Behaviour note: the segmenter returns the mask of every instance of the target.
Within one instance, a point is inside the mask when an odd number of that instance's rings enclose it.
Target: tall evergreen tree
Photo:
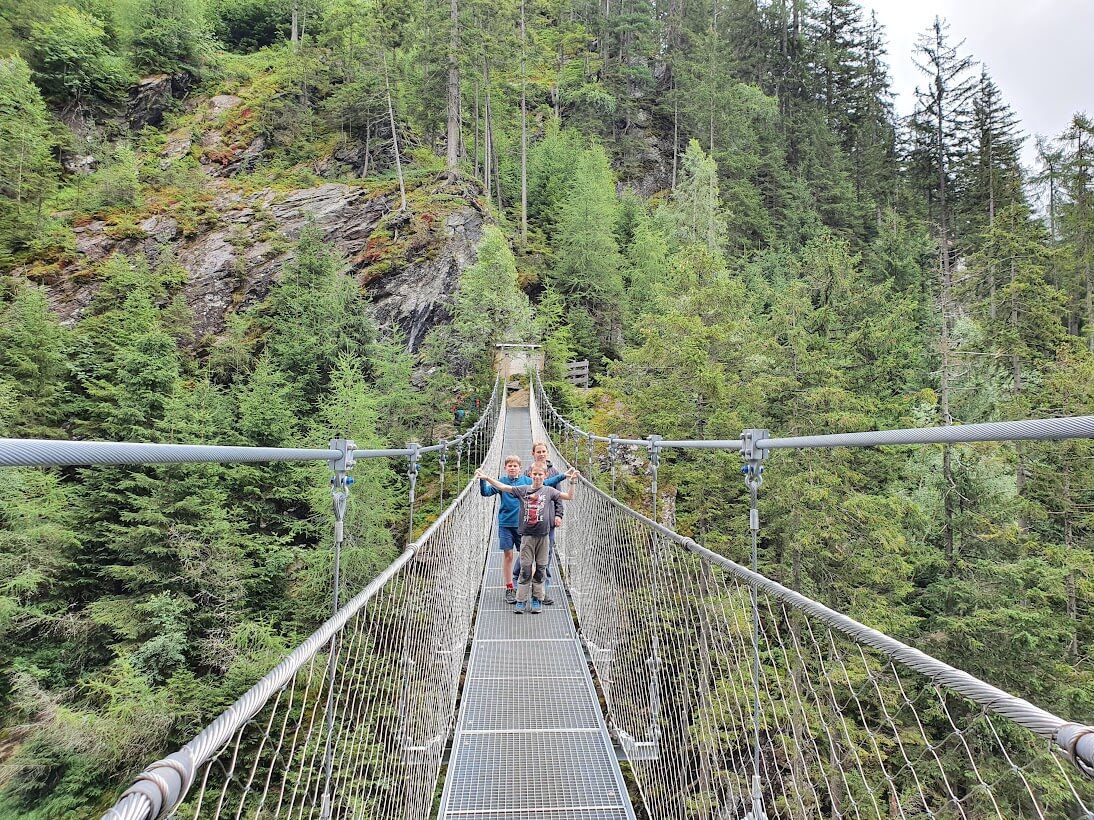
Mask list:
[[[37,223],[44,197],[52,190],[59,169],[51,154],[50,118],[41,94],[32,82],[30,69],[20,56],[0,59],[0,263],[14,251],[24,247]]]
[[[615,235],[618,205],[613,178],[606,154],[598,144],[581,152],[577,160],[572,186],[563,207],[554,241],[555,262],[550,275],[551,285],[565,296],[567,304],[574,312],[572,320],[595,325],[596,348],[579,351],[597,358],[618,348],[621,336],[622,261]]]
[[[11,302],[0,307],[0,380],[10,385],[13,393],[12,421],[9,426],[10,434],[35,438],[57,436],[57,426],[63,417],[68,366],[67,356],[68,334],[62,329],[50,308],[44,293],[36,287],[23,286],[19,288]]]
[[[1084,115],[1076,114],[1062,138],[1065,148],[1064,202],[1059,207],[1060,229],[1071,250],[1067,266],[1070,270],[1068,290],[1072,295],[1073,304],[1072,312],[1081,317],[1080,321],[1071,323],[1080,327],[1081,335],[1086,337],[1088,349],[1094,353],[1094,122]]]
[[[953,347],[951,329],[954,312],[952,271],[954,263],[955,233],[952,192],[954,174],[959,155],[966,147],[970,100],[975,90],[971,58],[960,54],[961,44],[951,45],[948,38],[948,24],[937,17],[930,30],[919,38],[916,45],[915,59],[917,67],[926,75],[928,87],[917,91],[919,107],[913,120],[913,128],[921,139],[923,166],[929,176],[922,181],[927,190],[931,216],[939,246],[940,372],[939,396],[941,421],[947,425],[952,423],[951,402],[951,383],[953,375]],[[953,479],[950,446],[944,448],[943,467],[945,525],[943,532],[943,544],[947,560],[952,563],[955,555],[955,536],[953,524]]]

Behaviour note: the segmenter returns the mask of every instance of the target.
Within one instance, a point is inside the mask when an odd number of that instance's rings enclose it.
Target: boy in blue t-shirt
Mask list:
[[[505,601],[511,604],[516,602],[516,592],[513,582],[513,569],[515,556],[521,542],[519,531],[520,502],[517,497],[505,491],[499,491],[484,480],[480,480],[480,495],[487,497],[497,494],[501,494],[501,502],[498,512],[498,534],[499,548],[502,552],[502,577],[506,580]],[[521,458],[515,454],[505,457],[504,465],[505,473],[498,479],[501,484],[509,486],[532,485],[532,478],[521,474]],[[567,477],[562,473],[547,479],[543,483],[547,486],[555,487]]]

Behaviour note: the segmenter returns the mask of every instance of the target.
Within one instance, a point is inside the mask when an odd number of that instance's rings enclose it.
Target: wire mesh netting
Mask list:
[[[758,772],[763,811],[767,818],[1090,818],[1094,786],[1049,738],[1003,715],[1009,708],[1041,711],[1016,698],[972,699],[938,677],[927,676],[833,624],[850,620],[801,603],[802,598],[772,582],[749,583],[751,573],[664,530],[588,484],[570,505],[558,542],[559,559],[604,699],[609,726],[630,763],[648,815],[653,818],[753,818],[753,773]],[[553,447],[552,460],[592,463],[592,456],[552,419],[541,396],[533,431],[561,438],[566,454]],[[753,650],[753,590],[758,608],[758,659]],[[755,684],[759,686],[759,745],[754,744]]]
[[[430,815],[446,742],[452,729],[462,669],[482,577],[486,546],[495,520],[493,499],[482,498],[472,480],[434,524],[375,580],[265,678],[180,751],[150,767],[106,816],[113,818],[154,818],[170,811],[173,796],[168,777],[182,779],[182,800],[170,816],[212,818],[274,817],[419,818]],[[504,390],[500,385],[481,425],[460,445],[461,460],[499,472],[504,412]]]

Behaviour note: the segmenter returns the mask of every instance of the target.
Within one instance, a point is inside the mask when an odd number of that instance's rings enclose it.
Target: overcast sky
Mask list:
[[[952,44],[966,40],[962,52],[985,65],[1002,93],[1003,100],[1015,111],[1028,138],[1022,154],[1027,165],[1031,165],[1035,156],[1033,134],[1055,137],[1066,128],[1074,112],[1082,111],[1094,116],[1094,0],[862,0],[867,12],[873,8],[886,30],[891,73],[897,113],[905,116],[913,109],[915,86],[924,84],[924,76],[913,65],[912,56],[915,39],[930,27],[936,15],[949,22]]]

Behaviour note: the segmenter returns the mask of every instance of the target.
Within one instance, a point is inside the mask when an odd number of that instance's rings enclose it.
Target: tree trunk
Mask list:
[[[941,257],[940,261],[941,355],[940,391],[940,407],[943,425],[948,426],[952,424],[950,409],[951,347],[949,326],[952,282],[948,217],[947,189],[944,144],[943,109],[940,101],[937,110],[935,138],[938,161],[938,179],[940,242]],[[956,489],[952,469],[952,445],[943,445],[943,467],[944,521],[943,535],[945,556],[948,566],[952,570],[956,562],[955,546],[953,497]]]
[[[473,150],[473,164],[474,168],[473,173],[476,178],[480,178],[479,138],[480,121],[479,100],[479,87],[477,79],[475,83],[473,110],[474,127]]]
[[[368,173],[370,157],[371,120],[366,123],[365,135],[364,158],[363,166],[361,172],[361,177],[366,177]]]
[[[487,58],[484,62],[484,97],[483,120],[483,182],[486,199],[488,205],[492,203],[491,181],[491,137],[489,104],[490,100],[489,85],[489,62]]]
[[[1026,468],[1022,441],[1014,442],[1016,457],[1016,492],[1020,499],[1024,497],[1026,482]],[[1016,338],[1018,332],[1019,314],[1016,293],[1016,261],[1013,256],[1010,261],[1011,307],[1010,319]],[[1024,390],[1022,369],[1020,356],[1015,351],[1011,357],[1012,374],[1014,397],[1019,400]],[[1027,524],[1024,514],[1020,515],[1017,522],[1020,530],[1025,531]]]
[[[459,66],[459,17],[458,0],[450,0],[450,22],[447,93],[446,173],[450,181],[457,179],[459,175],[460,141],[460,114],[461,100]]]
[[[677,179],[677,174],[679,150],[679,121],[678,100],[675,75],[672,81],[673,104],[674,108],[673,113],[673,147],[672,164],[671,189],[675,190]]]
[[[526,87],[527,83],[526,70],[526,20],[525,1],[521,0],[521,62],[520,66],[521,76],[521,227],[521,242],[527,244],[528,231],[527,186],[527,130]]]
[[[1088,350],[1094,354],[1094,292],[1092,292],[1092,274],[1089,250],[1084,253],[1085,258],[1084,265],[1085,293],[1085,317],[1086,331],[1088,339]]]
[[[299,0],[293,0],[291,11],[291,29],[290,38],[293,51],[298,50],[300,37],[299,32]]]
[[[1073,555],[1074,539],[1074,531],[1072,515],[1072,502],[1070,488],[1070,475],[1069,446],[1064,444],[1064,451],[1061,456],[1062,467],[1061,502],[1064,519],[1063,523],[1064,549],[1065,556]],[[1075,569],[1071,566],[1066,580],[1067,608],[1067,615],[1071,623],[1072,631],[1068,646],[1068,654],[1069,662],[1074,665],[1078,657],[1078,635],[1077,579]]]
[[[396,122],[393,111],[392,96],[386,54],[386,48],[383,52],[383,64],[385,88],[389,122],[391,132],[393,152],[396,166],[400,193],[400,212],[405,211],[407,207],[405,184],[401,166],[401,160],[397,132]]]

